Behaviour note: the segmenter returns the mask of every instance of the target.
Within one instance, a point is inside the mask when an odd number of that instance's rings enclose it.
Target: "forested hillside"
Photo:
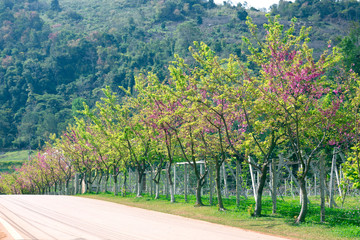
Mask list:
[[[203,41],[221,56],[236,55],[244,60],[247,50],[241,39],[249,34],[245,22],[246,16],[250,15],[259,26],[266,21],[265,14],[253,8],[248,9],[241,5],[235,6],[228,4],[217,6],[213,1],[197,0],[20,0],[1,0],[0,5],[0,149],[19,148],[39,148],[51,133],[61,133],[81,108],[83,100],[91,107],[102,95],[102,88],[109,85],[112,90],[121,94],[119,87],[131,88],[134,84],[134,76],[144,72],[153,71],[161,79],[165,79],[168,73],[167,68],[168,62],[174,60],[174,54],[179,54],[190,62],[188,47],[195,41]],[[332,44],[339,44],[347,54],[346,64],[357,71],[358,67],[352,65],[358,57],[357,26],[360,6],[357,1],[301,1],[290,3],[283,1],[272,7],[271,13],[283,16],[282,22],[286,24],[293,15],[300,18],[299,25],[313,26],[310,46],[315,48],[315,55],[328,47],[328,39],[332,40]],[[332,12],[322,12],[324,3],[335,7],[325,9]]]

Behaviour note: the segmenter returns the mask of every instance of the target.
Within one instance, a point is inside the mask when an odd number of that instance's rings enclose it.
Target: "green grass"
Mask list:
[[[22,162],[28,159],[28,157],[29,151],[27,150],[22,150],[24,151],[20,151],[8,152],[4,154],[0,155],[0,162]]]
[[[192,218],[225,225],[251,230],[268,234],[287,237],[293,239],[315,239],[319,240],[338,239],[360,239],[360,211],[358,207],[339,209],[326,209],[326,223],[320,223],[320,210],[318,198],[311,198],[311,202],[306,223],[298,225],[294,223],[294,218],[298,215],[300,209],[299,200],[288,197],[278,200],[278,211],[276,215],[271,214],[272,203],[270,197],[263,197],[263,212],[264,216],[260,218],[251,217],[248,212],[248,209],[255,205],[253,198],[246,199],[242,197],[240,206],[236,207],[236,198],[224,199],[225,207],[228,209],[224,212],[219,212],[216,206],[195,207],[195,197],[189,196],[187,204],[183,199],[183,196],[176,196],[176,203],[171,203],[163,196],[158,200],[153,199],[153,197],[146,195],[140,198],[136,198],[132,193],[125,197],[114,196],[110,193],[102,193],[97,195],[93,194],[80,195],[84,197],[98,199],[141,208]],[[347,201],[349,206],[359,206],[359,198],[349,197]],[[207,199],[204,197],[204,203],[209,204]]]
[[[10,172],[14,170],[14,168],[18,168],[22,165],[24,161],[28,160],[28,156],[29,152],[28,150],[22,150],[24,151],[20,151],[8,152],[0,155],[0,172]]]

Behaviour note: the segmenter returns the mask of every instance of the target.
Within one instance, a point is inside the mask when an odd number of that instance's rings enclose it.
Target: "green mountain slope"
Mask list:
[[[20,149],[29,147],[33,149],[41,146],[52,133],[58,134],[64,130],[85,101],[91,105],[102,96],[101,89],[108,86],[122,95],[118,85],[128,88],[133,86],[135,76],[143,72],[152,71],[165,80],[167,74],[167,67],[176,52],[185,58],[188,54],[188,47],[195,41],[204,41],[220,55],[235,54],[245,60],[246,49],[242,43],[241,37],[248,34],[245,20],[247,14],[254,18],[254,22],[261,26],[266,21],[265,14],[254,9],[245,9],[241,6],[216,6],[213,1],[197,0],[32,0],[2,0],[0,4],[0,149],[16,148]],[[327,48],[329,38],[336,44],[341,37],[348,34],[351,24],[343,19],[315,21],[309,17],[300,19],[297,25],[314,25],[311,46],[315,48],[315,55]],[[284,24],[288,22],[289,14],[285,14]]]

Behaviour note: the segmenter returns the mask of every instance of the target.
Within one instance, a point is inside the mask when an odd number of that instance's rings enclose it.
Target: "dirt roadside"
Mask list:
[[[0,224],[0,240],[13,240],[13,239],[2,224]]]

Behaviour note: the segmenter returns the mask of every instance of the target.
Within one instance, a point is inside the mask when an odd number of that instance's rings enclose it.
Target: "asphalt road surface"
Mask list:
[[[11,195],[7,196],[0,196],[0,222],[10,234],[13,239],[42,239],[46,240],[57,239],[63,240],[70,239],[80,240],[85,239],[93,240],[102,239],[127,240],[234,240],[242,240],[240,239],[253,240],[257,239],[266,240],[279,240],[284,238],[269,236],[253,232],[192,219],[126,206],[108,202],[77,197],[65,196]]]

